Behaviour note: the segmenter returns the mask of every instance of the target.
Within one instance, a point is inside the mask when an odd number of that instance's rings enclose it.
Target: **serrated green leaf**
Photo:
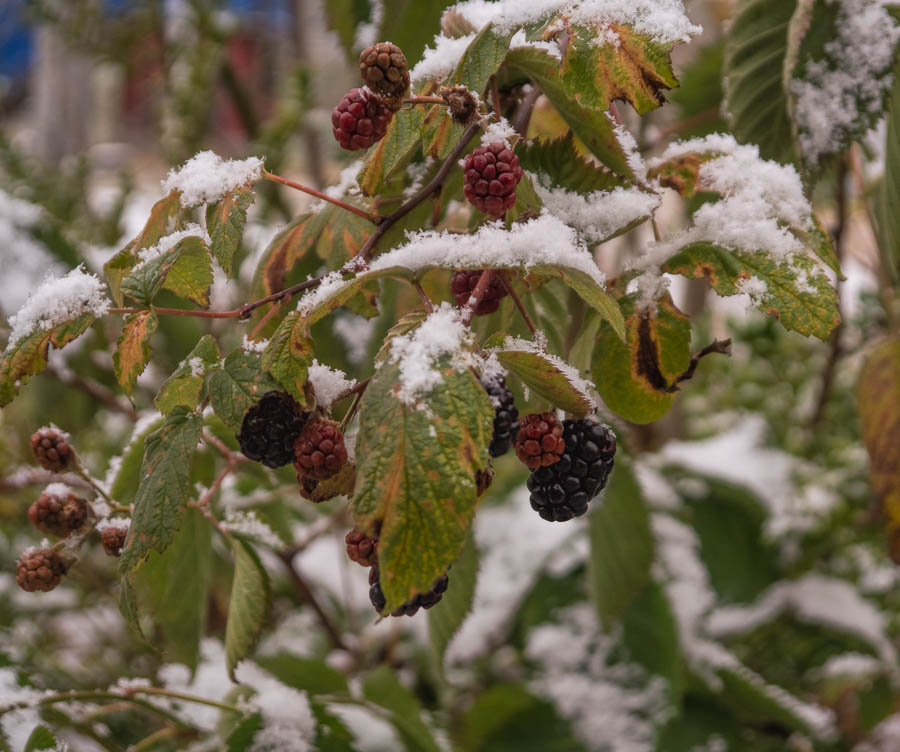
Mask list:
[[[368,154],[365,162],[357,178],[358,183],[365,196],[375,196],[383,191],[386,180],[411,159],[420,144],[420,129],[425,115],[420,107],[413,107],[411,111],[392,118],[385,135]]]
[[[235,567],[229,606],[225,640],[226,668],[231,679],[235,680],[234,671],[238,664],[251,653],[262,631],[268,607],[269,597],[269,583],[268,576],[258,556],[251,546],[242,540],[236,539],[232,543],[235,559]]]
[[[531,390],[554,406],[577,417],[583,417],[593,409],[593,403],[590,396],[574,383],[556,363],[544,353],[523,349],[517,349],[513,340],[511,344],[504,344],[496,352],[497,358],[504,367],[516,376]]]
[[[250,187],[245,186],[230,191],[218,202],[207,207],[206,216],[206,225],[210,240],[210,252],[230,278],[233,274],[233,258],[240,246],[248,209],[255,199],[255,194]]]
[[[140,617],[134,583],[134,578],[133,574],[125,574],[120,580],[120,589],[118,603],[120,612],[124,619],[126,625],[130,631],[140,642],[148,644],[140,623]]]
[[[642,424],[657,420],[670,409],[675,395],[670,390],[678,376],[686,370],[690,361],[690,322],[667,298],[659,303],[657,316],[632,312],[633,301],[625,301],[630,314],[626,321],[626,339],[623,343],[607,324],[601,325],[592,363],[593,380],[600,395],[609,408],[627,420]]]
[[[60,349],[86,331],[96,321],[92,313],[84,313],[71,321],[60,324],[50,329],[37,329],[7,346],[0,357],[0,407],[4,407],[14,399],[20,388],[26,384],[30,377],[41,372],[46,366],[50,346]]]
[[[125,247],[104,264],[104,272],[111,291],[111,295],[117,306],[124,306],[121,290],[121,283],[124,278],[138,262],[138,252],[154,245],[168,232],[170,221],[177,216],[180,209],[180,193],[174,190],[155,203],[151,210],[149,219],[139,234]]]
[[[518,47],[509,51],[505,64],[534,80],[575,134],[600,161],[616,174],[631,179],[635,177],[626,155],[616,135],[614,123],[605,110],[598,110],[585,106],[567,91],[561,80],[559,61],[545,51],[527,47]]]
[[[451,576],[452,584],[445,593],[440,602],[428,611],[428,623],[429,641],[433,658],[439,674],[443,675],[444,654],[449,643],[467,617],[472,607],[479,568],[479,552],[473,535],[470,531],[461,554],[454,563]]]
[[[219,363],[220,356],[217,344],[211,335],[204,335],[178,367],[162,385],[154,401],[157,408],[165,415],[172,411],[177,405],[182,405],[192,410],[197,407],[201,399],[206,372]],[[193,363],[201,367],[196,375]]]
[[[290,653],[282,652],[275,655],[257,657],[254,661],[271,673],[281,682],[300,691],[306,692],[312,695],[350,695],[349,685],[344,675],[321,660],[298,656]]]
[[[113,477],[109,491],[110,495],[120,503],[129,504],[133,502],[140,482],[140,472],[145,449],[145,440],[150,434],[159,429],[164,421],[164,417],[160,416],[158,418],[143,426],[141,431],[132,437],[123,454]]]
[[[678,85],[671,66],[670,54],[673,44],[656,42],[648,35],[636,32],[630,27],[613,23],[605,26],[602,32],[586,26],[569,27],[570,39],[562,59],[561,74],[563,84],[570,95],[588,108],[601,111],[607,110],[614,100],[620,99],[629,102],[639,114],[645,114],[665,102],[664,91]],[[616,36],[615,44],[607,40],[610,32]]]
[[[469,370],[459,373],[449,366],[446,358],[436,364],[443,381],[421,398],[421,405],[408,405],[395,396],[401,379],[398,365],[385,362],[376,372],[364,394],[360,408],[360,428],[356,451],[358,467],[353,509],[357,522],[372,534],[379,525],[379,566],[387,613],[419,593],[427,592],[460,553],[477,502],[474,473],[487,465],[494,411],[487,394]]]
[[[753,277],[766,283],[766,292],[754,298],[754,304],[764,312],[777,318],[785,328],[809,336],[814,336],[824,341],[840,320],[836,293],[823,271],[808,257],[799,255],[787,262],[779,262],[766,252],[731,251],[709,243],[695,243],[678,252],[663,265],[663,271],[693,278],[706,278],[718,295],[729,296],[742,292],[741,283]]]
[[[192,671],[196,669],[199,656],[200,641],[205,633],[211,570],[211,525],[197,509],[187,509],[183,516],[180,526],[163,553],[151,552],[146,561],[134,575],[138,606],[151,614],[162,635],[165,653],[169,661],[186,665]]]
[[[57,750],[57,739],[52,732],[45,726],[39,725],[32,731],[27,740],[23,752],[40,752],[44,750]]]
[[[601,498],[593,503],[589,518],[591,551],[589,559],[591,592],[601,622],[607,631],[613,628],[631,604],[648,584],[654,555],[654,545],[646,503],[630,464],[619,460],[611,475],[608,487]]]
[[[182,407],[176,407],[157,431],[147,437],[141,471],[141,480],[135,497],[132,521],[126,544],[120,560],[120,571],[124,574],[136,569],[153,550],[162,553],[171,542],[180,525],[190,493],[190,473],[193,456],[202,428],[202,418]]]
[[[585,161],[578,153],[571,130],[565,137],[548,142],[535,140],[519,146],[516,151],[521,167],[529,172],[548,177],[553,185],[570,191],[584,194],[601,191],[611,191],[616,188],[628,185],[620,176]]]
[[[151,357],[152,352],[149,343],[152,334],[156,331],[158,320],[156,313],[149,309],[126,317],[122,332],[117,342],[117,348],[113,355],[114,369],[117,379],[127,394],[131,394],[138,377],[144,370]]]
[[[243,350],[239,348],[228,355],[220,369],[213,372],[209,380],[209,394],[215,414],[236,434],[240,432],[244,414],[251,407],[269,391],[281,391],[281,386],[262,368],[261,357],[258,353]]]
[[[894,70],[894,83],[890,98],[890,104],[887,119],[885,161],[884,176],[879,186],[874,203],[880,250],[883,266],[894,283],[900,282],[900,213],[897,209],[900,205],[900,58]]]
[[[363,695],[365,699],[388,710],[391,722],[395,726],[408,752],[440,752],[440,748],[431,731],[421,718],[421,708],[415,696],[399,682],[394,672],[386,666],[380,666],[373,671],[363,680]]]
[[[731,128],[738,141],[758,144],[762,157],[779,161],[790,161],[795,153],[784,85],[784,68],[787,51],[789,26],[797,4],[795,0],[740,0],[726,39],[724,72],[727,83],[725,91],[725,107],[731,117]]]
[[[213,277],[211,263],[205,239],[195,236],[188,236],[178,241],[172,248],[133,269],[122,281],[121,289],[123,293],[143,305],[150,305],[154,297],[164,288],[203,307],[209,305],[208,294]]]
[[[395,337],[407,334],[419,326],[425,320],[427,313],[423,310],[417,310],[405,314],[388,330],[374,359],[375,363],[382,363],[390,354],[392,341]]]
[[[261,365],[267,371],[302,405],[306,405],[305,387],[308,369],[313,360],[312,341],[310,337],[308,325],[298,312],[292,311],[282,321],[270,340],[262,356]]]
[[[241,719],[230,731],[225,742],[227,752],[251,752],[255,736],[262,729],[264,725],[262,714],[257,712],[249,715]]]

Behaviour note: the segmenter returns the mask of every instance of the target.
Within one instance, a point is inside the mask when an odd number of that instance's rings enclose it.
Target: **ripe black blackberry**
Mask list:
[[[292,397],[284,392],[273,391],[265,394],[259,402],[248,410],[243,419],[240,433],[237,437],[242,451],[249,459],[261,462],[268,467],[275,468],[290,464],[294,459],[294,442],[302,430],[306,417]]]
[[[52,537],[62,538],[79,529],[84,525],[91,513],[87,501],[71,492],[66,487],[59,484],[53,484],[38,497],[28,509],[28,517],[32,524],[40,531]]]
[[[400,47],[389,42],[381,42],[365,48],[361,53],[359,59],[359,70],[364,83],[372,90],[390,100],[388,104],[396,103],[396,110],[402,103],[402,96],[409,89],[410,79],[408,64],[404,54]]]
[[[546,467],[556,463],[560,458],[565,448],[565,443],[562,437],[563,427],[552,413],[528,414],[519,423],[519,430],[515,439],[515,452],[520,461],[532,470],[541,467]]]
[[[467,304],[479,281],[484,270],[461,270],[455,272],[451,279],[450,287],[455,299],[457,306],[461,307]],[[484,295],[479,300],[473,309],[473,315],[485,315],[495,312],[498,308],[502,299],[508,292],[499,274],[494,274],[491,278]]]
[[[324,480],[337,474],[347,461],[348,454],[345,445],[343,435],[337,422],[324,420],[307,423],[293,444],[294,464],[298,474],[298,480]]]
[[[558,462],[549,466],[535,469],[527,481],[532,508],[548,521],[566,521],[586,512],[589,503],[605,486],[613,467],[616,448],[615,435],[609,427],[590,419],[578,420],[564,420],[563,425],[563,438],[565,442],[565,449]]]
[[[345,538],[346,550],[349,558],[353,561],[365,567],[374,567],[377,563],[377,539],[368,536],[357,528],[355,528],[348,532]]]
[[[344,95],[332,113],[332,123],[333,135],[343,149],[348,150],[367,149],[384,136],[393,113],[379,96],[368,89],[354,88]]]
[[[417,595],[391,612],[391,616],[414,616],[420,608],[429,609],[438,603],[442,598],[448,586],[448,576],[445,574],[438,578],[428,592]],[[386,606],[386,599],[380,585],[377,565],[370,569],[369,577],[370,589],[369,593],[370,601],[377,612],[380,614]]]
[[[32,450],[39,464],[45,469],[55,472],[61,472],[67,468],[74,457],[74,452],[64,433],[53,427],[42,427],[30,437],[30,442]]]
[[[20,557],[17,564],[16,581],[19,587],[28,592],[53,590],[60,582],[68,567],[59,554],[51,548],[27,549]]]
[[[516,203],[516,188],[522,177],[523,173],[517,158],[511,149],[502,142],[494,142],[478,147],[465,158],[463,166],[464,174],[464,195],[476,208],[494,218],[499,218]]]
[[[512,392],[506,387],[505,377],[501,375],[481,379],[481,383],[490,398],[495,410],[495,415],[493,425],[493,435],[489,450],[490,456],[496,458],[507,453],[519,429],[518,418],[518,413]]]

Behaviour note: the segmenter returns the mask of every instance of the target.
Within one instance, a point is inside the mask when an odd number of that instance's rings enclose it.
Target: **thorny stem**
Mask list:
[[[715,340],[711,343],[703,348],[692,356],[688,368],[678,376],[666,390],[667,392],[672,393],[679,391],[678,385],[683,382],[692,378],[695,372],[700,360],[710,354],[717,353],[731,356],[731,339],[725,340]]]
[[[331,621],[329,616],[318,602],[311,588],[297,570],[293,563],[294,556],[288,550],[278,554],[286,569],[290,580],[301,599],[310,605],[335,647],[353,654],[353,652],[343,639],[340,632]]]
[[[262,175],[265,179],[285,185],[336,205],[343,209],[352,213],[377,225],[381,221],[381,217],[364,210],[312,188],[264,170]]]
[[[442,187],[444,181],[469,142],[480,129],[480,123],[476,121],[468,126],[458,142],[431,181],[390,215],[384,217],[357,253],[353,258],[368,261],[378,241],[393,225]]]
[[[471,322],[475,309],[486,293],[497,270],[489,269],[483,271],[475,288],[474,288],[470,297],[466,304],[463,314],[463,322],[467,327]]]
[[[505,288],[514,302],[533,336],[537,334],[537,329],[522,301],[508,277],[506,273],[500,271],[500,278]]]

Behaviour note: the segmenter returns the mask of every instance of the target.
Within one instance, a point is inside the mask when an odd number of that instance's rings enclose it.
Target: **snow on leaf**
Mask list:
[[[471,372],[454,368],[446,355],[433,365],[441,380],[421,397],[421,404],[413,407],[397,396],[404,388],[401,362],[386,362],[378,369],[365,392],[360,407],[360,429],[356,449],[358,470],[352,510],[359,524],[371,533],[379,530],[379,561],[381,585],[387,601],[386,614],[414,596],[430,589],[437,578],[443,575],[461,551],[476,503],[475,471],[486,467],[494,413],[490,400]]]
[[[331,368],[313,359],[308,370],[308,379],[313,389],[318,407],[328,410],[338,396],[356,385],[356,380],[348,377],[343,371]]]
[[[200,402],[206,371],[219,363],[220,355],[215,341],[211,335],[204,335],[197,343],[188,355],[162,385],[154,401],[155,405],[163,414],[167,414],[178,405],[183,405],[190,409],[195,409]]]
[[[121,288],[124,294],[142,304],[150,304],[155,296],[164,288],[203,307],[209,304],[209,289],[214,278],[207,245],[209,237],[196,225],[175,233],[161,239],[157,245],[143,250],[139,253],[139,261],[122,281]]]
[[[228,192],[257,181],[263,177],[263,160],[254,156],[244,160],[225,160],[211,151],[204,151],[197,154],[180,167],[172,169],[161,185],[166,192],[179,191],[181,205],[186,208],[203,204],[215,203],[223,199]]]

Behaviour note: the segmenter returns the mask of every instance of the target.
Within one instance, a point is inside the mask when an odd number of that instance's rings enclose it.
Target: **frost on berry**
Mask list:
[[[480,146],[465,158],[463,166],[464,172],[464,195],[476,208],[492,217],[500,217],[516,203],[516,188],[523,175],[518,159],[510,148],[502,142],[494,142],[489,144]]]
[[[62,484],[51,484],[32,504],[28,510],[28,517],[31,523],[40,531],[52,537],[63,538],[82,527],[88,519],[91,513],[88,503],[85,499],[77,496]]]
[[[440,601],[449,584],[448,576],[444,574],[436,580],[429,591],[418,594],[413,598],[395,609],[390,615],[395,617],[406,616],[414,616],[421,608],[430,609]],[[387,602],[380,585],[379,573],[377,565],[370,568],[369,579],[370,589],[369,593],[370,601],[377,612],[382,614]]]
[[[461,307],[467,304],[473,293],[484,270],[461,270],[454,273],[451,279],[450,287],[457,306]],[[502,299],[508,292],[499,274],[493,274],[486,290],[473,309],[474,315],[487,315],[495,312],[498,308]]]
[[[42,427],[31,436],[30,442],[32,450],[38,462],[43,468],[57,473],[65,470],[73,459],[74,453],[65,433],[53,427]]]
[[[353,561],[365,567],[374,567],[377,563],[377,539],[368,536],[357,528],[348,532],[345,538],[347,555]]]
[[[291,396],[283,392],[272,391],[265,394],[259,402],[248,410],[243,419],[240,433],[237,437],[242,451],[249,459],[261,462],[268,467],[277,468],[288,464],[294,460],[293,445],[303,427],[306,417]]]
[[[315,421],[307,424],[293,444],[294,464],[298,474],[298,479],[325,480],[337,474],[344,467],[348,456],[343,436],[338,424],[332,421]]]
[[[343,149],[350,150],[367,149],[384,136],[393,113],[377,94],[366,89],[354,88],[344,95],[332,113],[332,121],[333,135]]]
[[[535,468],[527,481],[531,506],[543,518],[550,521],[565,521],[586,513],[589,503],[605,486],[613,468],[616,445],[615,435],[609,427],[590,419],[563,421],[563,437],[565,449],[558,462],[550,466]]]
[[[20,557],[17,564],[16,581],[19,587],[28,592],[53,590],[60,582],[68,567],[57,552],[49,548],[28,549]]]
[[[409,89],[410,79],[408,64],[403,51],[396,45],[389,42],[382,42],[370,46],[361,51],[359,62],[359,68],[362,79],[366,86],[375,92],[396,101],[400,105],[399,98]]]
[[[539,467],[546,467],[558,462],[565,448],[565,442],[563,438],[563,427],[551,413],[529,414],[521,421],[520,428],[515,441],[515,449],[517,457],[528,467],[533,470]]]

